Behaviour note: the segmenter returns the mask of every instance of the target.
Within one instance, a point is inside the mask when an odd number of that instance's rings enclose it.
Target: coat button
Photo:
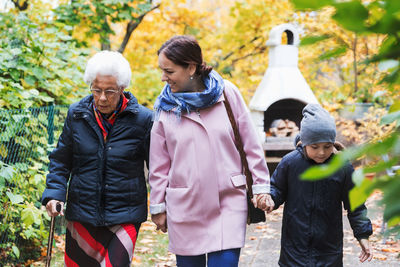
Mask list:
[[[110,150],[111,150],[111,146],[107,149]]]

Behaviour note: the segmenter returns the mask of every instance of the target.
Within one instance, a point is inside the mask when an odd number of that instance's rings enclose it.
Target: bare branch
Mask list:
[[[232,51],[222,58],[222,61],[226,60],[230,57],[235,53],[239,52],[241,50],[246,47],[246,45],[250,44],[254,42],[260,38],[261,38],[260,36],[256,36],[247,44],[241,45],[236,51]]]
[[[19,0],[11,0],[12,2],[15,6],[16,7],[21,11],[23,11],[27,9],[28,7],[28,0],[25,1],[21,4]]]
[[[255,51],[238,58],[232,60],[232,65],[236,64],[239,61],[249,57],[264,53],[266,49],[266,47],[264,46],[260,47],[259,46],[258,50],[255,50]]]
[[[128,43],[132,33],[139,25],[142,21],[145,16],[152,11],[160,7],[160,4],[158,4],[146,12],[141,15],[135,20],[131,20],[128,24],[127,26],[125,35],[123,40],[118,51],[121,53],[123,53]]]

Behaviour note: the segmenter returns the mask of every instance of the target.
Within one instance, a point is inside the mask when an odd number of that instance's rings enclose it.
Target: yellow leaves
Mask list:
[[[345,144],[346,146],[360,144],[367,142],[380,140],[389,135],[395,128],[395,124],[393,123],[389,125],[380,125],[380,119],[383,115],[387,113],[386,109],[378,108],[371,107],[366,114],[364,118],[355,120],[352,120],[339,117],[335,113],[336,119],[336,123],[338,134],[339,140]]]
[[[139,265],[141,262],[141,258],[136,256],[134,256],[131,264],[134,266],[139,266]]]
[[[3,144],[1,144],[0,147],[0,155],[3,159],[7,157],[8,153],[8,151],[7,147]]]

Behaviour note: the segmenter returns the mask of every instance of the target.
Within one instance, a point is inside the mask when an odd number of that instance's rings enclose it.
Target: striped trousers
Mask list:
[[[129,267],[132,260],[140,224],[123,224],[106,227],[96,227],[88,224],[70,221],[67,224],[65,251],[64,259],[66,267],[125,267]]]

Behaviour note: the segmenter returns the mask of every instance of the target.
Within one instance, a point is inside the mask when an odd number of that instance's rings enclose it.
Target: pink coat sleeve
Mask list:
[[[168,175],[171,164],[171,160],[167,148],[165,136],[162,125],[161,121],[155,121],[152,129],[151,134],[149,174],[149,182],[151,190],[150,195],[150,214],[156,214],[161,213],[165,211],[165,195],[166,189],[168,185]]]
[[[264,151],[258,137],[251,119],[249,111],[237,87],[230,82],[225,80],[226,94],[232,107],[233,112],[237,123],[249,166],[250,171],[252,172],[253,180],[253,194],[270,193],[270,177],[268,168],[265,160]]]

